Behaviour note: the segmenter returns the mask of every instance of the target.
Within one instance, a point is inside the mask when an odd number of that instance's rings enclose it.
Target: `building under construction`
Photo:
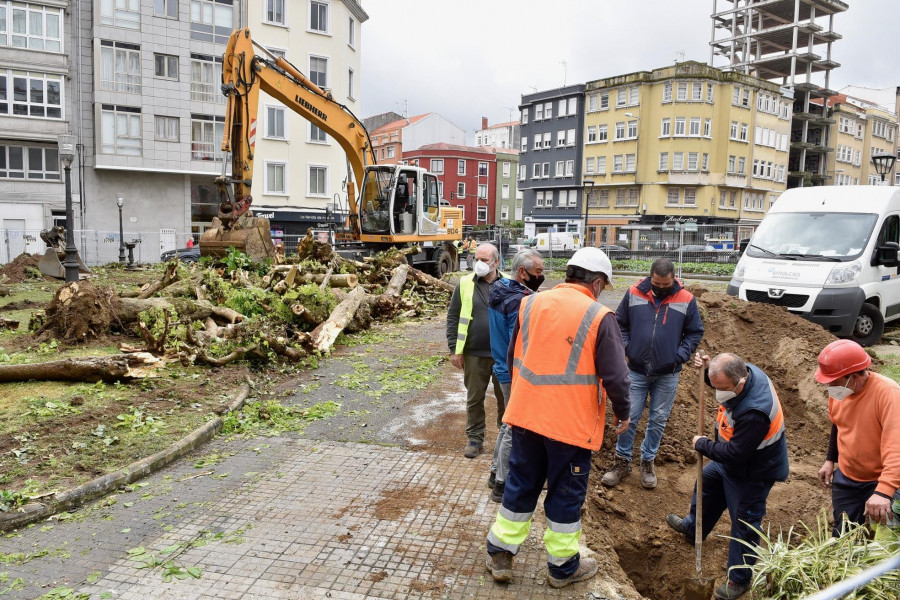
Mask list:
[[[734,70],[778,83],[794,98],[788,173],[788,187],[830,183],[826,168],[828,152],[833,152],[833,145],[828,138],[829,126],[833,121],[827,114],[827,103],[811,101],[827,98],[837,93],[830,88],[830,71],[841,65],[832,59],[832,44],[842,38],[834,29],[834,16],[849,9],[847,3],[836,0],[713,0],[710,64],[725,70]]]

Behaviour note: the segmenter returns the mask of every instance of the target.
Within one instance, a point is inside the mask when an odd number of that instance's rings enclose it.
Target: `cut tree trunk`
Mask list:
[[[132,323],[138,321],[141,312],[155,308],[175,310],[179,319],[194,321],[198,320],[203,321],[208,317],[229,323],[239,323],[245,318],[239,313],[226,307],[216,306],[208,302],[175,297],[177,298],[149,298],[145,299],[129,298],[121,298],[116,315],[123,324]]]
[[[401,293],[406,282],[410,269],[409,265],[398,265],[393,269],[391,279],[383,294],[388,295],[399,296]]]
[[[151,297],[159,291],[164,288],[180,279],[178,272],[178,263],[172,262],[167,265],[162,278],[150,284],[139,292],[135,297],[138,299],[146,299]]]
[[[451,293],[454,291],[454,285],[427,274],[415,268],[410,267],[410,276],[414,278],[418,283]]]
[[[311,333],[311,345],[313,350],[324,353],[329,350],[338,336],[351,321],[365,295],[364,288],[358,287],[353,289],[341,303],[332,311],[331,316]]]
[[[130,367],[137,364],[146,364],[146,360],[130,356],[121,355],[117,356],[90,358],[74,358],[43,363],[8,365],[0,365],[0,383],[34,380],[41,381],[113,382],[135,379]]]

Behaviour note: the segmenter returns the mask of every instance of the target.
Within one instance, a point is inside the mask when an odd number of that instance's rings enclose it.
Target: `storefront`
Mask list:
[[[304,236],[309,229],[320,230],[331,230],[342,225],[346,222],[346,215],[342,213],[334,213],[330,211],[311,209],[292,209],[281,207],[277,208],[253,205],[254,216],[266,218],[270,221],[271,234],[274,242],[286,237]]]

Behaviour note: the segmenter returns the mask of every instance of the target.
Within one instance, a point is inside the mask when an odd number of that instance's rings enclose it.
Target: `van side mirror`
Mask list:
[[[878,247],[876,251],[876,260],[878,264],[887,267],[895,267],[900,266],[900,260],[898,260],[898,250],[900,250],[900,244],[893,242],[885,242],[884,245]]]

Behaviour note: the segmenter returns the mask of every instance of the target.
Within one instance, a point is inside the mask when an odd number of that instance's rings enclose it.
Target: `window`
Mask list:
[[[178,57],[174,56],[155,53],[154,55],[155,77],[160,78],[178,81]]]
[[[565,146],[566,141],[565,136],[565,130],[561,130],[557,132],[557,147],[560,147]]]
[[[319,87],[324,89],[329,87],[328,82],[328,58],[317,56],[310,56],[309,61],[309,79]]]
[[[683,202],[685,206],[696,206],[696,188],[692,187],[687,187],[683,189],[684,193],[684,198]]]
[[[597,174],[601,174],[606,175],[606,156],[601,157],[597,157]]]
[[[220,90],[222,71],[221,59],[216,57],[191,54],[191,101],[223,103],[227,100]]]
[[[689,123],[689,136],[700,136],[700,132],[701,118],[690,118]]]
[[[480,177],[489,175],[488,174],[488,163],[486,162],[479,162],[478,165],[478,176]]]
[[[464,198],[465,196],[465,183],[463,182],[458,182],[457,185],[457,197],[460,198]]]
[[[742,123],[740,129],[740,134],[739,139],[742,141],[747,141],[748,131],[748,124],[744,123]]]
[[[704,137],[710,137],[711,135],[711,119],[707,118],[704,121],[704,134],[703,132]]]
[[[57,148],[45,148],[34,146],[26,146],[0,145],[0,179],[56,180],[60,180],[60,163]]]
[[[702,93],[703,83],[699,81],[692,82],[692,101],[702,101]]]
[[[622,88],[617,90],[616,95],[616,107],[624,107],[626,104],[626,89]]]
[[[739,157],[738,160],[738,174],[742,174],[742,175],[746,173],[746,158],[744,157]]]
[[[105,25],[136,30],[140,28],[140,0],[100,0],[100,24]]]
[[[596,111],[598,107],[598,98],[597,94],[593,94],[589,96],[588,103],[588,112]]]
[[[566,131],[566,142],[568,146],[573,146],[575,143],[575,129],[570,129]]]
[[[738,124],[735,120],[731,122],[730,131],[730,138],[734,140],[738,139],[737,138],[738,132]]]
[[[678,82],[677,87],[677,101],[687,101],[688,84],[687,82]]]
[[[589,157],[585,159],[585,174],[593,174],[595,166],[595,157]]]
[[[699,156],[697,152],[688,152],[688,160],[687,171],[698,171],[698,162]]]
[[[685,136],[686,117],[676,117],[675,122],[675,129],[674,136]]]
[[[568,207],[572,207],[572,208],[577,206],[577,200],[578,194],[577,190],[568,190]],[[562,196],[564,192],[561,192],[561,198]]]
[[[510,185],[508,184],[503,184],[501,187],[501,199],[509,199],[510,197]]]
[[[750,101],[751,89],[743,89],[742,101],[741,106],[746,108],[750,108]]]
[[[141,94],[141,68],[140,49],[138,45],[101,40],[101,90]]]
[[[636,154],[625,154],[625,171],[629,173],[634,173],[636,165]]]
[[[522,136],[521,139],[521,146],[520,148],[521,152],[526,152],[527,150],[528,139],[527,136]]]
[[[40,117],[58,119],[62,118],[62,77],[58,75],[51,75],[35,72],[27,72],[0,70],[0,114],[28,117]]]
[[[608,125],[600,125],[598,128],[598,142],[606,142],[608,138]]]
[[[615,125],[615,140],[620,140],[624,139],[625,135],[625,122],[617,122]]]
[[[124,107],[109,105],[102,105],[101,110],[100,137],[100,151],[104,154],[116,154],[132,156],[140,156],[142,151],[142,137],[141,116],[139,108]]]
[[[736,106],[740,106],[740,87],[738,86],[734,86],[732,92],[733,90],[732,104]]]
[[[508,161],[503,161],[502,164],[502,176],[505,177],[510,177],[511,171],[511,163]]]
[[[661,132],[660,137],[669,137],[671,134],[671,119],[667,118],[663,118],[661,125]]]
[[[673,85],[671,81],[664,83],[663,94],[663,102],[671,102],[672,100]]]
[[[563,177],[564,175],[564,161],[557,161],[556,163],[555,174],[556,177]]]
[[[348,44],[352,47],[356,47],[356,23],[354,17],[348,17]]]
[[[326,165],[309,165],[308,186],[307,196],[324,197],[329,197],[328,188],[327,189],[329,167]]]
[[[539,163],[535,163],[533,164],[533,168],[532,177],[535,178],[540,178],[541,176],[541,164]]]
[[[430,164],[430,169],[433,173],[438,174],[444,174],[444,159],[431,159]]]
[[[637,138],[638,133],[637,132],[637,120],[627,122],[627,137],[631,139]]]
[[[488,186],[485,184],[479,184],[477,190],[477,192],[478,198],[485,199],[487,198],[487,192]]]
[[[558,109],[557,116],[560,117],[566,116],[567,112],[567,103],[566,99],[560,99],[558,105]]]
[[[457,174],[460,175],[465,175],[466,173],[466,161],[464,160],[458,160],[458,169]]]
[[[544,119],[548,119],[552,118],[552,102],[548,102],[544,104]]]
[[[710,103],[714,102],[714,85],[711,83],[707,83],[707,86],[706,101]]]
[[[574,160],[567,160],[565,166],[565,175],[568,177],[572,177],[574,174]]]
[[[659,155],[659,161],[658,170],[663,171],[668,171],[668,156],[669,156],[667,152],[661,152]]]
[[[605,92],[600,94],[599,98],[600,106],[600,110],[604,110],[608,109],[609,105],[609,92]]]
[[[596,126],[589,126],[587,130],[587,143],[593,143],[597,141],[597,130]]]
[[[543,104],[537,104],[535,107],[535,119],[536,121],[544,119],[543,118]]]
[[[542,208],[544,203],[544,193],[542,192],[536,192],[535,201],[535,206],[539,208]]]
[[[225,44],[234,28],[233,0],[191,0],[191,39],[220,44]],[[114,0],[118,2],[123,0]]]
[[[684,171],[684,152],[677,152],[673,154],[673,171]]]
[[[348,68],[348,98],[355,99],[354,71],[352,68]]]
[[[310,0],[310,14],[309,29],[314,32],[325,33],[329,33],[329,14],[328,16],[329,3],[315,0]]]
[[[487,207],[481,206],[477,206],[477,218],[478,222],[487,222]]]
[[[534,144],[534,148],[535,150],[543,148],[542,147],[542,138],[541,134],[537,134],[535,135]]]
[[[169,117],[157,115],[155,118],[155,127],[156,135],[155,139],[158,141],[175,142],[179,142],[179,119],[175,117]]]
[[[622,173],[623,169],[623,155],[614,155],[613,173]]]
[[[551,177],[550,176],[550,164],[549,162],[545,162],[543,163],[542,164],[542,177],[547,178]]]
[[[266,106],[266,138],[272,138],[285,139],[285,111],[283,107],[278,107]]]
[[[632,86],[628,88],[628,105],[637,105],[639,102],[639,88],[636,86]]]
[[[672,205],[678,205],[680,197],[680,189],[678,188],[669,187],[667,190],[667,195],[666,204],[671,206]]]
[[[0,6],[0,46],[10,46],[16,48],[24,48],[54,52],[62,52],[62,9],[32,4],[8,4],[4,1]]]
[[[285,5],[284,0],[265,0],[265,16],[264,21],[269,24],[284,25],[286,24],[285,17]]]
[[[551,136],[552,136],[551,132],[545,132],[543,135],[543,147],[546,148],[550,148],[551,144]]]
[[[728,173],[734,173],[735,171],[736,162],[736,158],[733,154],[728,157]]]
[[[224,132],[224,117],[215,117],[203,115],[191,115],[191,128],[192,160],[217,160],[223,156],[220,147]]]
[[[521,110],[521,124],[523,125],[528,123],[529,113],[530,112],[529,108],[525,108]]]
[[[599,208],[609,208],[609,189],[602,189],[595,192],[597,205],[595,205]]]
[[[270,194],[286,194],[286,184],[285,179],[286,163],[282,162],[275,162],[265,161],[265,193]]]
[[[577,98],[568,98],[568,115],[572,116],[576,114],[577,110]]]

